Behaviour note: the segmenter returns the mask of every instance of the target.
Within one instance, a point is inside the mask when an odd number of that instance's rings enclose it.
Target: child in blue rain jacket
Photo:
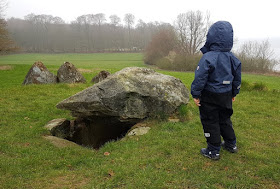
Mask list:
[[[232,106],[232,101],[235,101],[235,97],[239,92],[241,84],[241,62],[230,52],[233,45],[233,30],[231,24],[226,21],[218,21],[209,28],[205,45],[200,49],[203,54],[195,72],[195,78],[191,87],[191,93],[197,106],[199,106],[201,122],[203,126],[204,133],[207,143],[207,148],[202,148],[200,153],[204,156],[217,161],[220,157],[219,153],[221,146],[228,151],[235,153],[237,152],[236,142],[236,138],[230,117],[233,113]],[[221,135],[223,138],[224,142],[221,142]]]

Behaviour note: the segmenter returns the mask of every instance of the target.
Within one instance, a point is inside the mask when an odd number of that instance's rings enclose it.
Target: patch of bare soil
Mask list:
[[[6,65],[2,65],[4,66],[0,66],[0,70],[12,70],[14,68],[12,66]]]
[[[86,69],[79,68],[78,71],[82,73],[92,73],[93,71],[94,70]]]
[[[94,69],[88,69],[78,68],[78,71],[81,73],[92,73],[98,71],[100,71],[103,70],[98,68]],[[49,71],[54,71],[54,72],[58,70],[55,68],[50,68]]]

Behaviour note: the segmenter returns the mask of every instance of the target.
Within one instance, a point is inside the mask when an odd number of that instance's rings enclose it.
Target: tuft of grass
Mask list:
[[[254,83],[263,83],[268,89],[269,90],[279,90],[279,83],[275,82],[280,78],[279,76],[266,75],[256,74],[252,74],[242,73],[242,82],[246,81],[247,82],[251,84]],[[243,88],[243,87],[244,86],[240,87]]]
[[[268,89],[267,85],[265,83],[261,82],[256,82],[250,83],[247,81],[242,80],[241,87],[242,85],[242,90],[246,90],[251,91],[253,90],[258,91],[267,91]],[[275,90],[274,88],[273,90]]]
[[[252,88],[252,83],[251,85],[248,81],[242,80],[241,85],[241,90],[251,90]]]
[[[261,83],[254,83],[252,88],[253,90],[262,91],[267,91],[268,89],[266,85],[264,83],[260,82]]]
[[[178,116],[181,122],[183,122],[188,121],[192,119],[193,115],[188,106],[186,105],[181,105],[178,110]]]
[[[152,115],[152,119],[154,119],[160,122],[163,121],[167,121],[168,119],[168,115],[164,112],[163,112],[159,111],[161,112],[156,112]]]

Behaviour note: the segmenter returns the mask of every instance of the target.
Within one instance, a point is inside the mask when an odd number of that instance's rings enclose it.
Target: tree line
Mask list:
[[[167,23],[152,22],[146,23],[140,19],[136,24],[135,21],[135,15],[127,13],[122,19],[116,15],[111,15],[107,21],[105,14],[101,13],[97,14],[89,14],[78,16],[75,20],[70,23],[66,23],[62,18],[50,15],[41,14],[43,15],[27,14],[24,19],[14,18],[7,19],[7,28],[12,38],[21,49],[24,52],[64,53],[82,53],[103,52],[114,51],[112,52],[133,51],[141,51],[146,47],[153,35],[163,28],[168,28],[173,27]],[[122,23],[123,19],[124,26]]]

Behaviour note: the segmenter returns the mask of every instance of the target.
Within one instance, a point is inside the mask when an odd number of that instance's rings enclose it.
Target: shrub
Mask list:
[[[172,58],[170,58],[170,56],[165,57],[157,61],[156,65],[160,68],[162,69],[178,71],[194,71],[196,68],[201,57],[202,56],[197,54],[195,55],[189,55],[177,54]]]
[[[175,33],[174,32],[172,28],[163,28],[157,33],[153,36],[151,41],[146,48],[144,54],[144,61],[146,64],[155,65],[157,61],[164,57],[168,56],[169,52],[173,50],[175,45],[176,39]]]
[[[258,82],[254,83],[252,88],[253,90],[262,91],[267,91],[268,90],[267,86],[263,83],[261,82]]]
[[[268,40],[262,41],[264,42],[251,41],[244,43],[240,48],[237,53],[237,55],[242,64],[242,71],[249,72],[257,72],[262,73],[274,71],[275,66],[280,63],[274,59],[274,52],[271,48],[270,44]]]
[[[171,61],[167,58],[162,58],[158,60],[157,60],[155,65],[159,68],[161,69],[170,70],[174,70],[174,66]]]
[[[243,80],[241,82],[241,90],[251,90],[252,89],[252,85],[248,82]]]
[[[196,54],[192,55],[189,55],[185,56],[184,72],[185,71],[194,71],[197,67],[199,61],[202,56],[201,54]]]

